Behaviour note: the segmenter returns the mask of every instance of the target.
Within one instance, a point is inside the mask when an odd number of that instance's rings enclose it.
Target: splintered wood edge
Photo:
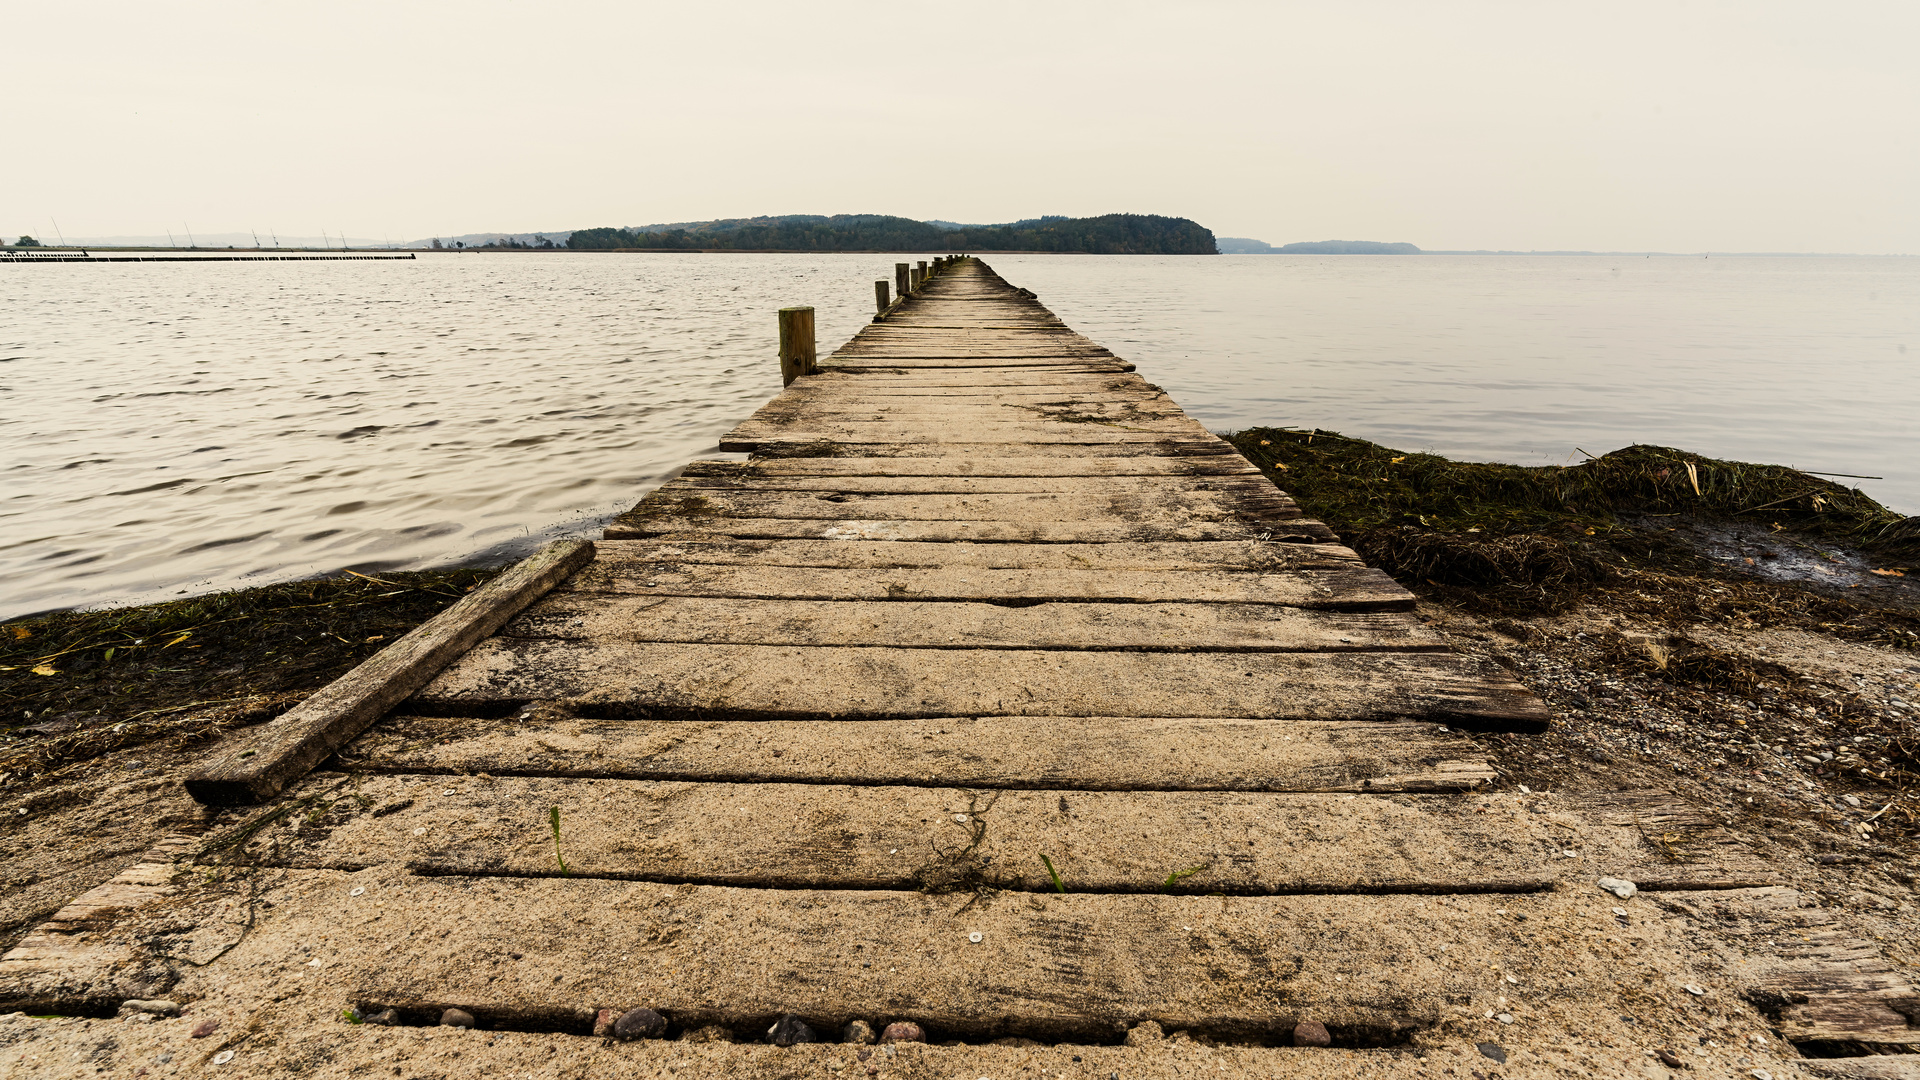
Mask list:
[[[254,804],[274,796],[401,701],[426,685],[438,672],[592,559],[596,548],[589,540],[554,541],[475,590],[261,729],[229,742],[184,782],[189,795],[205,805]]]

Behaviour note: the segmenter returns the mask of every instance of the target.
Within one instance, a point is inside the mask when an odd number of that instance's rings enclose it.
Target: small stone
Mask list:
[[[844,1027],[842,1033],[842,1042],[848,1044],[870,1044],[875,1041],[876,1036],[871,1025],[866,1020],[853,1020]]]
[[[362,886],[357,886],[349,891],[349,897],[358,897],[365,894],[366,889]]]
[[[364,1023],[377,1026],[400,1026],[400,1017],[395,1009],[389,1008],[365,1017]]]
[[[666,1033],[667,1021],[656,1011],[646,1008],[635,1008],[621,1015],[613,1026],[614,1037],[623,1040],[630,1040],[661,1037]]]
[[[1495,1017],[1496,1021],[1504,1025],[1510,1025],[1514,1023],[1514,1017],[1509,1013],[1502,1012]]]
[[[1489,1042],[1477,1043],[1477,1049],[1481,1055],[1501,1064],[1505,1064],[1507,1060],[1507,1053],[1503,1047],[1498,1044]]]
[[[1156,1021],[1143,1021],[1128,1031],[1123,1043],[1131,1048],[1156,1044],[1164,1039],[1163,1029]]]
[[[443,1011],[439,1021],[440,1026],[450,1026],[464,1028],[475,1028],[476,1021],[472,1014],[459,1008],[450,1008]]]
[[[208,1019],[196,1024],[189,1034],[191,1038],[199,1039],[212,1035],[220,1029],[220,1022],[216,1019]],[[377,1019],[368,1021],[377,1023]]]
[[[1293,1045],[1297,1047],[1330,1047],[1331,1042],[1330,1034],[1324,1025],[1315,1021],[1302,1021],[1295,1026],[1292,1035]]]
[[[883,1044],[903,1042],[927,1042],[926,1033],[919,1024],[907,1021],[897,1021],[887,1024],[878,1040]]]
[[[956,823],[965,824],[970,820],[969,815],[963,813],[954,815],[954,820]]]
[[[968,939],[970,943],[981,943],[983,940],[983,934],[979,932],[973,932],[968,935]]]
[[[174,1017],[180,1014],[181,1006],[174,1001],[155,999],[133,999],[123,1002],[117,1014],[122,1017],[133,1014]]]
[[[1690,994],[1696,996],[1702,996],[1706,993],[1705,989],[1693,984],[1687,984],[1682,988]]]
[[[815,1043],[820,1040],[814,1030],[797,1015],[789,1013],[782,1016],[768,1029],[767,1040],[770,1044],[785,1047],[803,1043]]]
[[[1767,1070],[1759,1068],[1751,1069],[1750,1075],[1757,1080],[1773,1080],[1772,1074]]]
[[[1670,1051],[1665,1049],[1660,1049],[1653,1052],[1662,1063],[1669,1068],[1677,1069],[1685,1067],[1683,1061]]]
[[[1630,898],[1637,893],[1638,889],[1637,885],[1630,881],[1609,877],[1603,877],[1598,880],[1597,884],[1600,889],[1611,893],[1623,900]]]
[[[607,1038],[612,1036],[614,1024],[618,1020],[620,1013],[614,1009],[604,1008],[596,1011],[592,1035],[597,1038]]]
[[[224,1050],[215,1054],[210,1063],[217,1066],[226,1064],[231,1061],[236,1056],[235,1051],[229,1050]]]

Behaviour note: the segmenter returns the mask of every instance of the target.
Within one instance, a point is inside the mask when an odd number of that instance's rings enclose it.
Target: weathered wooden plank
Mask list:
[[[564,603],[611,603],[608,593],[657,598],[673,596],[790,601],[862,601],[1006,604],[1002,612],[1013,615],[1030,605],[1084,603],[1116,610],[1088,612],[1087,619],[1142,619],[1150,616],[1116,609],[1163,604],[1168,626],[1190,625],[1208,616],[1183,608],[1227,604],[1264,606],[1251,618],[1281,617],[1286,609],[1333,611],[1408,610],[1411,595],[1380,572],[1350,563],[1265,573],[1223,571],[1047,570],[952,565],[933,569],[682,563],[665,558],[655,563],[609,562],[587,566],[555,596],[578,597]]]
[[[48,1011],[81,1012],[102,999],[117,1001],[154,996],[173,984],[169,972],[146,965],[132,943],[102,932],[168,897],[176,871],[175,860],[189,853],[200,842],[196,832],[177,832],[162,837],[133,864],[107,882],[81,894],[27,934],[0,958],[0,1011]]]
[[[495,637],[480,644],[416,695],[410,711],[451,715],[474,711],[502,713],[536,700],[572,700],[586,716],[726,719],[903,718],[946,716],[1105,716],[1359,720],[1421,720],[1504,730],[1541,730],[1551,718],[1544,705],[1489,663],[1445,653],[1166,653],[838,648],[573,642]]]
[[[689,1030],[710,1023],[762,1031],[778,1015],[793,1011],[826,1032],[852,1020],[911,1019],[940,1037],[1021,1035],[1092,1042],[1112,1040],[1119,1025],[1151,1019],[1167,1029],[1285,1044],[1300,1019],[1320,1021],[1348,1039],[1389,1040],[1485,1006],[1504,975],[1550,996],[1556,1009],[1596,1009],[1611,999],[1613,981],[1653,979],[1649,955],[1668,956],[1687,939],[1673,927],[1652,925],[1639,956],[1543,949],[1527,938],[1544,927],[1579,937],[1617,932],[1603,897],[1557,893],[1521,897],[1317,896],[1228,898],[1078,894],[1008,898],[994,904],[920,893],[831,890],[785,892],[599,880],[359,876],[367,892],[348,902],[344,874],[293,870],[271,894],[276,921],[331,927],[319,972],[329,996],[371,1008],[398,1006],[427,1016],[457,1004],[490,1026],[512,1017],[571,1016],[581,1007],[647,1005]],[[244,971],[287,962],[283,937],[244,941],[234,952],[234,966]],[[739,817],[739,828],[785,828],[791,814],[763,824]],[[1525,924],[1495,912],[1516,909],[1533,916]]]
[[[1259,471],[1237,455],[1215,454],[1202,456],[1160,457],[1138,455],[1101,457],[877,457],[761,457],[743,462],[694,461],[683,472],[684,477],[725,476],[778,478],[802,476],[881,477],[1029,477],[1216,476],[1261,477]]]
[[[1794,1042],[1825,1041],[1895,1044],[1920,1044],[1920,989],[1891,965],[1879,947],[1845,931],[1830,912],[1814,907],[1807,897],[1791,888],[1775,887],[1670,898],[1669,905],[1694,915],[1748,953],[1740,971],[1750,990],[1787,1003],[1781,1006],[1777,1024],[1781,1036]]]
[[[607,588],[601,575],[628,576],[653,572],[657,563],[731,565],[801,566],[889,570],[956,570],[974,567],[999,570],[1132,571],[1245,571],[1267,573],[1320,569],[1361,569],[1357,554],[1339,545],[1231,542],[1044,545],[892,542],[873,544],[812,540],[743,540],[690,536],[670,539],[611,541],[599,543],[593,563],[556,589]],[[1396,588],[1387,578],[1345,582],[1342,587]]]
[[[911,493],[810,492],[748,487],[722,488],[669,484],[655,491],[620,519],[629,524],[653,516],[761,517],[875,521],[916,521],[1087,522],[1117,525],[1140,523],[1182,524],[1233,520],[1271,522],[1301,516],[1296,504],[1271,486],[1257,494],[1207,488],[1184,491],[1136,491],[1116,482],[1105,491],[1020,493],[984,492],[969,494]]]
[[[1174,523],[1031,522],[987,521],[906,521],[892,520],[692,516],[666,516],[622,516],[605,527],[607,539],[637,539],[693,533],[717,533],[744,539],[813,539],[878,541],[1095,544],[1100,543],[1203,541],[1256,541],[1311,542],[1338,539],[1322,524],[1299,518],[1269,523],[1214,522]]]
[[[583,540],[555,541],[475,590],[275,720],[220,745],[210,760],[188,776],[184,786],[197,801],[218,806],[256,802],[272,797],[429,680],[446,665],[594,557],[594,544]]]
[[[762,441],[754,452],[763,457],[928,457],[948,459],[960,454],[978,461],[982,469],[994,467],[983,459],[1005,457],[1025,459],[1058,458],[1153,457],[1207,457],[1224,459],[1239,468],[1246,460],[1228,442],[1215,436],[1193,437],[1166,435],[1151,441],[1116,442],[978,443],[951,445],[914,439],[891,443],[867,442],[842,446],[829,440],[790,438]]]
[[[397,717],[387,718],[335,755],[335,766],[357,772],[461,773],[747,783],[938,784],[956,788],[1421,793],[1458,792],[1490,784],[1496,776],[1468,739],[1432,723],[1133,718],[934,718],[821,725],[812,721],[684,721]]]
[[[1097,394],[1030,394],[1017,399],[990,393],[938,398],[857,398],[851,394],[823,394],[819,396],[781,396],[756,409],[751,418],[756,423],[894,423],[898,421],[939,421],[956,417],[977,423],[1032,423],[1039,420],[1071,423],[1157,421],[1188,415],[1163,397],[1137,393],[1130,396],[1101,392]]]
[[[689,471],[663,488],[691,492],[707,491],[723,496],[733,492],[813,492],[827,494],[1069,494],[1091,496],[1122,490],[1136,497],[1184,497],[1197,493],[1211,493],[1224,498],[1268,499],[1281,493],[1262,475],[1220,476],[1165,475],[1120,477],[1106,476],[925,476],[864,476],[791,473],[756,473],[743,462],[737,470]]]
[[[1441,650],[1447,646],[1404,612],[1313,611],[1270,604],[1147,603],[1042,603],[1011,608],[999,597],[993,602],[845,601],[651,595],[663,591],[642,589],[623,594],[585,593],[552,594],[510,622],[500,633],[514,637],[692,643],[923,648],[985,648],[1286,651]]]
[[[725,452],[747,451],[764,441],[810,442],[825,441],[848,445],[906,442],[921,438],[966,451],[969,444],[984,443],[1042,445],[1052,443],[1154,443],[1168,436],[1196,438],[1206,437],[1208,429],[1189,419],[1176,420],[1147,418],[1106,422],[1098,421],[1078,422],[1036,416],[1027,421],[982,419],[970,422],[966,417],[951,417],[943,421],[904,422],[896,421],[838,422],[815,418],[803,425],[745,421],[720,437],[719,444]]]
[[[266,865],[355,871],[384,864],[442,876],[557,876],[550,807],[560,810],[563,855],[573,876],[769,888],[908,889],[978,882],[1030,894],[1053,891],[1041,852],[1076,892],[1235,894],[1539,892],[1572,881],[1587,886],[1595,872],[1634,880],[1659,872],[1689,885],[1767,884],[1776,878],[1758,858],[1673,865],[1631,828],[1595,826],[1570,809],[1541,813],[1520,795],[1456,796],[1068,790],[965,791],[947,786],[863,787],[783,783],[721,784],[568,778],[389,774],[364,778],[354,800],[339,801],[325,819],[326,829],[254,837],[247,854]],[[716,821],[740,823],[723,845],[710,842]],[[1581,858],[1564,857],[1566,836],[1578,833]],[[1174,871],[1191,872],[1169,889]]]

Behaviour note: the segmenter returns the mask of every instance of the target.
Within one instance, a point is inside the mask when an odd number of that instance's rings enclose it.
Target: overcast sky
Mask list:
[[[647,3],[164,3],[12,3],[0,32],[7,88],[0,102],[0,230],[85,236],[263,231],[403,238],[789,213],[874,212],[974,222],[1123,211],[1190,216],[1220,234],[1284,242],[1332,238],[1409,241],[1427,248],[1920,252],[1920,5],[1908,0],[1514,2],[1118,3]]]

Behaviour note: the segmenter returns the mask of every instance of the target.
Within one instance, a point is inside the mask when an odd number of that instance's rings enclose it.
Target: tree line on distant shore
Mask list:
[[[1047,217],[1001,225],[945,227],[901,217],[879,215],[791,216],[725,220],[682,225],[627,228],[604,227],[573,232],[566,246],[576,250],[769,250],[827,252],[951,250],[956,251],[1022,251],[1113,254],[1215,254],[1215,241],[1211,231],[1188,219],[1153,215],[1113,214],[1087,218]]]

